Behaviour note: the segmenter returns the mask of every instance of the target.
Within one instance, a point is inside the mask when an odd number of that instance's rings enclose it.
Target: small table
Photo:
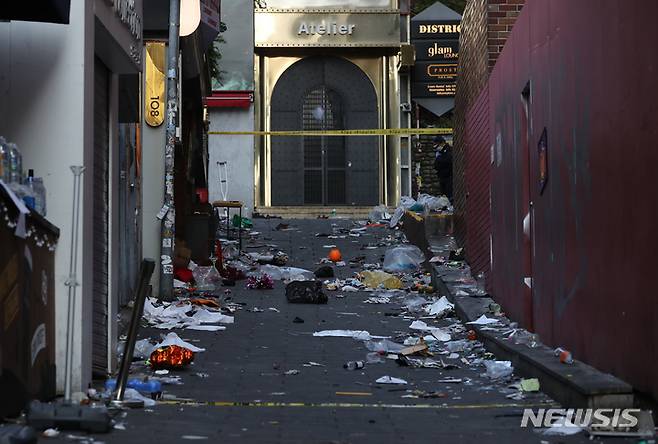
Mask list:
[[[242,213],[243,203],[240,201],[223,201],[214,201],[212,205],[215,210],[217,214],[218,225],[219,227],[219,208],[227,208],[227,239],[230,239],[230,208],[237,208],[239,211],[239,221],[238,232],[239,250],[241,253],[242,239]]]

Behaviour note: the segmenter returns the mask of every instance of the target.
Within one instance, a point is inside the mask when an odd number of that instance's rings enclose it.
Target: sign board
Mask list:
[[[443,63],[421,62],[417,62],[414,66],[413,77],[415,82],[428,82],[443,81],[447,82],[451,81],[455,83],[456,79],[458,65],[456,61],[455,62]]]
[[[439,40],[451,39],[458,40],[461,29],[461,25],[459,21],[442,21],[435,20],[431,21],[412,21],[411,28],[411,40],[426,40],[428,39]]]
[[[398,10],[384,10],[376,12],[307,12],[296,10],[286,10],[256,9],[254,15],[255,47],[400,47],[400,16]]]
[[[456,82],[435,82],[413,83],[413,98],[431,98],[454,97],[456,90]]]
[[[420,40],[412,42],[416,50],[416,61],[431,61],[435,62],[446,61],[456,61],[458,57],[459,47],[459,42],[456,40],[448,40],[444,41],[436,40]]]
[[[413,73],[412,94],[413,98],[437,98],[454,97],[456,86],[457,68],[459,49],[459,37],[461,30],[460,21],[452,20],[423,20],[411,22],[411,39],[416,51],[416,63]]]
[[[155,127],[159,126],[163,123],[165,114],[165,90],[166,80],[165,75],[166,53],[165,42],[146,42],[145,79],[144,104],[144,119],[149,126]]]

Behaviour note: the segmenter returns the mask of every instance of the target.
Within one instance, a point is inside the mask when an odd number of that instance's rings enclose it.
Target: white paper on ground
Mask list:
[[[499,320],[491,318],[488,318],[486,315],[482,314],[477,320],[469,322],[467,322],[467,324],[478,325],[487,325],[494,324],[499,322]]]
[[[155,349],[166,346],[173,345],[177,345],[184,348],[188,349],[194,352],[202,352],[206,349],[197,347],[189,343],[182,340],[176,333],[172,332],[173,333],[168,333],[163,341],[154,346],[154,350]]]
[[[186,326],[186,329],[192,330],[203,331],[215,331],[226,330],[226,326],[210,325],[188,325],[190,326]]]
[[[444,295],[437,301],[426,307],[425,309],[430,315],[435,316],[442,316],[448,313],[454,309],[454,304],[450,303]]]
[[[557,419],[555,423],[550,427],[543,430],[541,434],[548,435],[558,435],[563,436],[576,434],[584,430],[570,421],[567,417],[563,417]]]
[[[199,323],[219,323],[230,324],[234,323],[234,317],[225,315],[215,312],[211,312],[206,309],[201,309],[196,311],[192,317],[192,319]]]
[[[171,304],[163,310],[160,316],[165,317],[183,317],[187,313],[192,310],[192,304],[185,304],[180,306],[174,305],[176,304]]]
[[[389,376],[382,376],[376,380],[376,383],[383,384],[407,384],[407,381],[406,381],[402,379]]]
[[[450,341],[451,337],[448,333],[439,328],[433,327],[428,326],[424,321],[416,320],[408,327],[411,329],[424,331],[428,331],[438,340],[444,342]]]
[[[387,336],[376,336],[372,335],[367,331],[345,330],[325,330],[321,331],[312,333],[314,337],[350,337],[359,340],[382,339],[387,338]]]
[[[136,390],[132,388],[126,388],[124,394],[124,400],[128,401],[129,400],[139,400],[143,401],[145,407],[152,407],[156,405],[156,401],[150,398],[148,398],[142,395]]]

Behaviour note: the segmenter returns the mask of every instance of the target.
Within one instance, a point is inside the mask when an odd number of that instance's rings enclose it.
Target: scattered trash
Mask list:
[[[320,278],[330,278],[334,277],[334,271],[332,267],[330,266],[325,265],[318,268],[314,273],[315,277]]]
[[[408,382],[403,379],[389,376],[383,376],[379,378],[374,382],[381,384],[408,384],[406,383]]]
[[[383,269],[388,272],[407,272],[416,270],[425,259],[424,255],[420,249],[413,245],[400,245],[389,249],[386,251],[383,265]]]
[[[342,260],[342,255],[339,249],[335,248],[335,245],[333,245],[331,250],[330,250],[328,254],[328,258],[333,262],[337,262]]]
[[[290,369],[292,370],[285,371],[284,374],[287,375],[298,375],[300,373],[299,370],[295,369]]]
[[[384,205],[378,205],[373,208],[368,215],[368,219],[373,222],[377,222],[390,219],[391,217],[387,210],[387,207]]]
[[[250,276],[247,280],[246,287],[250,289],[273,289],[274,287],[273,279],[269,275],[265,273],[259,276]]]
[[[520,382],[520,387],[523,392],[538,392],[540,389],[540,384],[538,379],[536,378],[532,378],[528,379],[522,379]]]
[[[554,350],[554,355],[559,358],[560,362],[566,364],[573,364],[574,361],[571,352],[562,348],[559,347]]]
[[[554,423],[549,428],[543,429],[541,433],[544,435],[553,436],[563,436],[574,435],[581,432],[583,429],[572,422],[569,418],[565,417],[561,417],[556,419]]]
[[[349,361],[343,365],[344,368],[351,371],[364,368],[364,364],[365,365],[363,361]]]
[[[286,298],[289,303],[325,304],[329,300],[322,290],[322,283],[319,281],[293,281],[286,285]]]
[[[382,353],[378,352],[370,352],[366,354],[366,363],[369,364],[381,363],[386,362],[384,361]]]
[[[310,361],[302,365],[309,367],[324,367],[324,364],[319,363],[312,361]]]
[[[402,288],[402,283],[399,278],[391,274],[381,271],[365,271],[361,273],[362,278],[362,282],[368,287],[373,288],[378,288],[380,285],[388,289],[398,289]]]
[[[513,368],[510,361],[501,361],[485,360],[484,364],[486,368],[486,376],[492,379],[496,379],[503,378],[509,376],[513,373]]]
[[[374,297],[370,297],[365,300],[364,303],[373,304],[386,304],[390,303],[390,298],[386,296],[376,296]]]
[[[428,345],[424,343],[420,343],[420,344],[409,346],[399,351],[399,355],[400,354],[404,356],[408,356],[416,354],[427,354],[428,349]]]
[[[459,378],[442,378],[444,379],[440,379],[436,382],[443,383],[451,383],[449,384],[456,383],[462,383],[463,381],[463,379]]]
[[[184,435],[180,438],[187,440],[207,440],[208,438],[207,436],[195,435]]]
[[[149,360],[150,364],[153,369],[179,369],[184,367],[191,363],[194,359],[194,352],[186,348],[176,345],[168,345],[166,346],[156,348],[151,354]]]
[[[295,323],[304,323],[304,320],[303,319],[299,317],[295,317],[292,322]]]
[[[371,336],[368,331],[344,330],[323,330],[325,331],[314,332],[313,335],[315,337],[350,337],[358,340],[362,340],[367,341],[373,338],[383,338],[380,336]]]
[[[498,319],[495,319],[489,318],[484,314],[474,321],[468,322],[465,324],[476,325],[488,325],[500,323]]]
[[[61,432],[56,429],[52,428],[47,428],[42,432],[42,436],[48,438],[54,438],[59,436]]]
[[[142,395],[136,390],[132,388],[126,388],[124,392],[124,402],[137,401],[143,403],[143,407],[152,407],[156,405],[156,400],[146,397]]]
[[[215,267],[216,266],[198,266],[192,271],[196,285],[196,289],[203,291],[214,291],[221,286],[222,277]]]
[[[404,306],[408,311],[413,312],[419,312],[423,310],[423,307],[429,302],[425,298],[418,296],[414,296],[405,300]]]
[[[398,353],[404,349],[405,349],[405,346],[389,340],[387,339],[383,339],[375,341],[369,340],[365,343],[366,348],[372,352],[387,353]]]
[[[454,308],[454,304],[450,303],[444,295],[437,301],[433,303],[425,308],[426,312],[432,316],[443,317],[450,313]]]
[[[189,343],[182,340],[176,333],[172,332],[167,334],[161,342],[154,346],[154,349],[168,346],[172,345],[176,345],[187,349],[193,352],[201,352],[205,351],[205,349],[197,347]]]

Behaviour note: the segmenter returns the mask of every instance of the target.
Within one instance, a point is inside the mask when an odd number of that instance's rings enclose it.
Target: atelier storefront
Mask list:
[[[399,127],[399,100],[397,62],[400,43],[400,12],[385,0],[358,1],[358,7],[339,0],[332,2],[341,6],[328,8],[315,1],[295,2],[295,8],[288,8],[284,0],[268,2],[268,8],[256,9],[254,16],[256,130],[275,131],[322,130],[339,130]],[[371,206],[381,203],[395,206],[400,194],[399,159],[399,139],[393,136],[264,136],[256,139],[255,164],[256,199],[258,206]],[[314,6],[300,9],[299,4]]]

